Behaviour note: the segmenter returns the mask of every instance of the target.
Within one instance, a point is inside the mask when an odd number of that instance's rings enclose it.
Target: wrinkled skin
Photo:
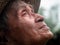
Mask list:
[[[27,45],[31,45],[29,44],[33,45],[44,45],[46,41],[53,37],[53,35],[49,28],[45,23],[44,21],[44,17],[36,13],[35,14],[33,8],[31,8],[28,4],[26,7],[26,8],[19,9],[17,12],[17,17],[16,17],[13,15],[11,15],[15,13],[13,9],[9,14],[8,19],[9,30],[10,28],[9,33],[10,34],[8,34],[11,39],[16,41],[17,42],[21,44],[23,43],[25,45],[26,44]],[[11,13],[12,12],[14,13]],[[33,43],[34,43],[35,44],[33,44]]]

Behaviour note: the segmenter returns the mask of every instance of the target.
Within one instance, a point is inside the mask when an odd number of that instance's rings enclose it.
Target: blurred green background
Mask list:
[[[54,35],[53,39],[50,40],[47,45],[60,45],[60,0],[41,0],[41,1],[38,13],[44,16],[46,24],[49,26]]]

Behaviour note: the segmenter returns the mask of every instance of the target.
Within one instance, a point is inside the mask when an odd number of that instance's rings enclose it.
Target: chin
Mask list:
[[[53,33],[51,32],[49,27],[45,26],[42,27],[44,28],[39,29],[38,32],[41,38],[41,41],[43,39],[48,40],[52,38],[53,37]]]
[[[54,35],[53,34],[51,31],[48,31],[46,34],[46,38],[49,39],[53,38]]]
[[[53,33],[50,31],[46,31],[48,32],[41,33],[37,36],[33,39],[35,40],[32,39],[34,43],[35,42],[36,44],[36,42],[42,45],[47,44],[45,43],[53,37]]]
[[[52,37],[53,39],[53,33],[50,31],[46,31],[48,32],[40,33],[38,36],[34,37],[34,41],[41,42],[41,41],[45,42],[51,39]],[[32,38],[32,40],[33,40],[33,39]]]
[[[40,41],[46,42],[52,38],[53,38],[53,33],[49,30],[47,31],[43,32],[45,31],[41,31],[39,32],[38,30],[39,34],[40,35],[36,36],[38,38],[35,38],[35,41],[41,42]]]
[[[53,33],[51,31],[47,31],[49,32],[39,34],[41,35],[40,39],[41,37],[41,41],[47,41],[51,39],[52,37],[53,39]]]

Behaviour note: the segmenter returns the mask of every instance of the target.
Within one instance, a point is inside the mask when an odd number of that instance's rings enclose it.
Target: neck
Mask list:
[[[39,41],[41,42],[32,42],[32,44],[30,45],[45,45],[47,43],[45,42]]]
[[[35,42],[27,43],[29,42],[25,43],[19,43],[15,41],[9,40],[7,44],[8,45],[45,45],[45,43],[39,42]]]
[[[45,45],[46,43],[46,41],[26,41],[28,42],[24,41],[18,42],[18,41],[8,38],[7,37],[8,40],[7,45]]]

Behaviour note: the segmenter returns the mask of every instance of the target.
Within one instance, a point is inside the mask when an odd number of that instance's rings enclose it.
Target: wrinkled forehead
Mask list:
[[[19,4],[19,9],[28,8],[33,9],[33,6],[31,4],[23,3],[21,4]]]

